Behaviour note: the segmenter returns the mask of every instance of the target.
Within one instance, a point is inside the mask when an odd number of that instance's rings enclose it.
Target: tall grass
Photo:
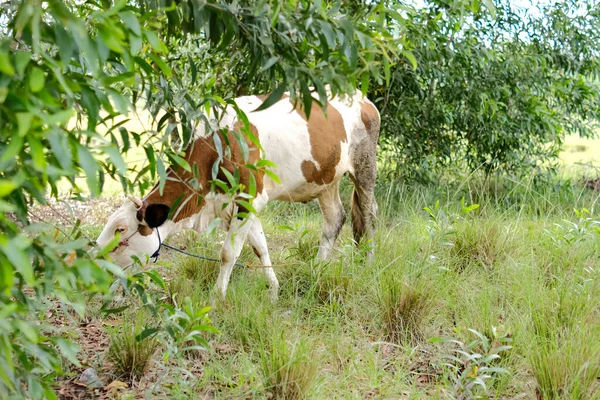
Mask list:
[[[485,180],[474,175],[433,187],[381,181],[376,189],[379,206],[375,260],[368,261],[353,246],[350,224],[345,224],[336,249],[328,262],[314,262],[322,225],[317,205],[271,204],[261,218],[274,264],[281,286],[280,299],[275,305],[269,301],[265,280],[258,274],[235,268],[226,301],[217,303],[211,319],[222,334],[211,339],[212,351],[201,360],[202,383],[188,389],[193,394],[223,398],[445,398],[450,394],[484,393],[490,398],[591,399],[600,397],[597,378],[600,374],[600,238],[597,193],[571,182],[489,178]],[[215,265],[177,256],[171,259],[171,291],[179,296],[191,296],[195,304],[207,304],[217,271]],[[499,342],[493,338],[499,332],[511,341],[512,349],[500,352],[501,358],[480,364],[451,352],[465,348],[468,356],[495,354]],[[190,237],[183,244],[217,256],[221,237],[200,238]],[[431,337],[454,337],[464,347],[429,343]],[[440,366],[449,353],[460,359],[452,364],[452,374]],[[250,248],[244,249],[244,261],[256,262]],[[472,385],[480,375],[487,385],[485,390]],[[503,368],[509,374],[477,369],[484,365],[488,368]],[[344,185],[342,198],[347,204],[350,186]],[[189,360],[190,368],[198,366],[199,360]],[[482,336],[465,335],[471,328]],[[479,207],[464,211],[476,203]]]

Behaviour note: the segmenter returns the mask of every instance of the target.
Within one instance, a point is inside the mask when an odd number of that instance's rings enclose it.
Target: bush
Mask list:
[[[382,113],[382,155],[387,168],[397,174],[413,179],[428,180],[448,168],[475,170],[523,173],[536,169],[548,169],[558,154],[565,134],[576,133],[588,137],[594,135],[600,113],[598,105],[599,89],[596,74],[598,63],[598,10],[591,1],[575,2],[569,0],[552,2],[536,13],[527,13],[507,0],[495,1],[496,9],[478,7],[479,2],[473,2],[474,19],[464,19],[464,2],[430,0],[421,8],[408,8],[401,25],[407,29],[411,57],[401,58],[391,71],[390,85],[373,87],[370,92]]]

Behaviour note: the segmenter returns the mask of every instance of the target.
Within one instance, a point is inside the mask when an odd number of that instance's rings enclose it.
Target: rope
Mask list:
[[[188,256],[203,260],[215,262],[222,262],[219,260],[214,258],[206,257],[201,255],[193,254],[172,246],[165,243],[161,243],[161,247],[162,246]],[[259,265],[248,265],[237,263],[233,264],[238,267],[249,268],[271,268],[275,267],[292,265],[293,263],[278,264],[269,266]]]
[[[220,262],[220,260],[195,254],[189,253],[185,251],[167,244],[165,243],[161,243],[161,247],[162,246],[180,253],[189,256],[199,259],[215,262]],[[243,264],[237,263],[233,265],[241,267],[246,268],[250,267],[248,266]]]

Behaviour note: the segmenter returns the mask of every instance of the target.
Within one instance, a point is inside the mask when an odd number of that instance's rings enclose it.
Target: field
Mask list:
[[[313,262],[322,228],[317,204],[270,204],[262,218],[281,288],[279,301],[273,305],[269,300],[265,281],[258,270],[236,268],[225,301],[216,302],[209,314],[219,333],[206,333],[208,349],[187,351],[185,373],[163,362],[164,348],[150,340],[137,345],[134,337],[153,322],[150,314],[126,296],[116,303],[130,307],[106,320],[93,307],[84,321],[58,310],[47,316],[57,329],[74,334],[83,350],[78,356],[84,367],[72,369],[72,379],[58,381],[57,388],[62,397],[171,398],[316,398],[465,399],[479,397],[499,399],[600,399],[600,218],[597,213],[599,193],[586,187],[579,176],[596,177],[593,169],[572,164],[576,161],[593,161],[597,141],[581,143],[571,139],[563,155],[563,177],[549,182],[486,180],[473,176],[442,187],[413,187],[382,181],[378,184],[379,213],[375,260],[368,262],[363,255],[369,244],[354,248],[349,223],[345,226],[333,258],[327,263]],[[168,293],[181,301],[188,296],[196,309],[211,303],[211,293],[218,265],[164,250],[159,263],[146,267],[157,270],[167,278]],[[168,239],[169,243],[195,253],[217,258],[224,236],[218,232],[204,237],[190,232]],[[85,209],[75,209],[75,214],[84,216],[84,231],[93,238],[102,230],[101,223],[121,200],[113,195]],[[86,366],[97,370],[104,385],[94,391],[76,383]],[[240,258],[243,263],[256,264],[254,253],[247,247]],[[345,182],[343,200],[348,203],[350,186]],[[54,213],[46,208],[38,210],[53,219]]]

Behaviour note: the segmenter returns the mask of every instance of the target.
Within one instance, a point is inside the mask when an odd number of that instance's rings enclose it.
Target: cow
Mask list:
[[[225,297],[231,273],[246,239],[260,260],[269,285],[270,296],[275,300],[278,294],[279,284],[273,269],[264,232],[258,215],[268,202],[274,200],[304,203],[317,198],[323,217],[323,231],[317,257],[321,261],[328,258],[345,221],[346,214],[339,195],[340,178],[348,173],[354,186],[351,201],[352,226],[354,239],[357,244],[365,237],[373,241],[377,206],[374,196],[376,176],[376,152],[380,126],[380,115],[373,103],[357,91],[354,95],[331,99],[324,110],[314,101],[308,119],[304,110],[294,104],[286,94],[270,107],[260,111],[255,111],[265,100],[267,96],[247,96],[236,98],[235,103],[247,115],[249,126],[238,119],[236,112],[229,112],[218,122],[220,141],[198,130],[185,152],[185,160],[196,169],[196,177],[182,167],[171,167],[167,172],[167,179],[161,194],[158,183],[143,200],[130,196],[120,208],[112,214],[97,241],[98,246],[106,246],[120,233],[120,242],[110,255],[116,264],[126,266],[132,263],[132,256],[140,257],[153,254],[160,248],[161,241],[182,230],[189,228],[203,233],[214,218],[219,217],[227,235],[220,253],[220,270],[215,287],[217,294]],[[211,188],[213,166],[220,156],[220,167],[231,172],[237,167],[240,183],[248,188],[253,175],[256,192],[252,205],[256,213],[248,213],[246,218],[235,217],[244,208]],[[274,163],[279,183],[263,171],[245,167],[247,162],[254,163],[263,158]],[[246,161],[240,141],[234,140],[234,133],[249,129],[261,144],[261,152],[251,139],[247,141]],[[221,171],[217,177],[227,181]],[[223,142],[229,142],[229,152]],[[193,178],[196,186],[189,184]],[[373,253],[372,243],[369,255]]]

